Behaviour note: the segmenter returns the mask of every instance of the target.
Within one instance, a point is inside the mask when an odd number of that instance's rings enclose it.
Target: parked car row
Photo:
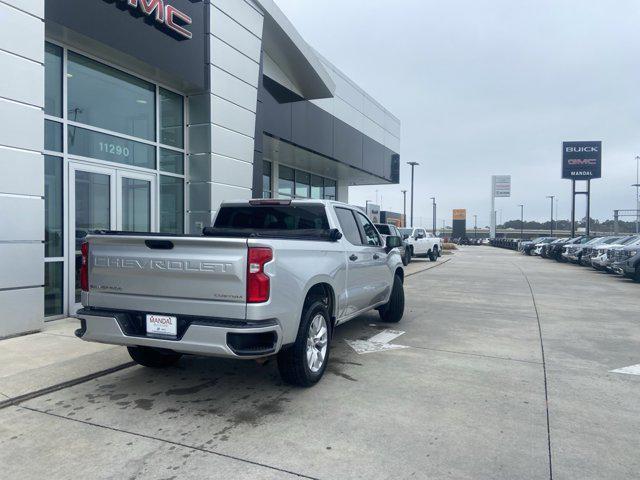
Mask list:
[[[602,271],[619,274],[640,282],[640,235],[625,235],[603,236],[595,237],[585,235],[572,238],[541,237],[530,241],[518,242],[518,250],[526,255],[535,255],[560,262],[568,262],[583,266],[589,266]]]
[[[490,245],[495,247],[508,249],[513,250],[518,250],[519,239],[496,238],[494,239],[490,239],[489,242]]]

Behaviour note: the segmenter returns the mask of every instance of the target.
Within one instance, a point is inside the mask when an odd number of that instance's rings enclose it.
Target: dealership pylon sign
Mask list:
[[[493,175],[492,178],[491,211],[490,218],[490,238],[496,238],[496,222],[495,199],[498,198],[506,198],[511,197],[511,175]]]
[[[586,234],[590,235],[590,180],[601,178],[602,146],[602,141],[570,141],[568,142],[563,142],[562,165],[562,178],[572,180],[572,204],[571,225],[572,237],[575,237],[575,201],[576,195],[587,195],[586,228]],[[576,181],[586,181],[587,185],[586,191],[576,191]]]

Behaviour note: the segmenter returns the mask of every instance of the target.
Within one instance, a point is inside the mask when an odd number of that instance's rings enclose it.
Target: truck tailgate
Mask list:
[[[89,291],[83,304],[94,307],[232,318],[244,318],[246,314],[246,286],[247,240],[238,238],[181,237],[101,235],[89,237]]]

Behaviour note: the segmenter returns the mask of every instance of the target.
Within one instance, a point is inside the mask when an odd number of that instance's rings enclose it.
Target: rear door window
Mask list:
[[[362,240],[358,226],[351,210],[337,207],[335,209],[344,237],[353,245],[362,245]]]

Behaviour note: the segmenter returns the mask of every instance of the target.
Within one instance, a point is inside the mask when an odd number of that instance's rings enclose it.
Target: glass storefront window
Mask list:
[[[294,169],[281,165],[279,167],[278,192],[279,196],[289,197],[293,197],[294,193],[294,182],[295,178],[294,173]]]
[[[62,81],[62,60],[63,52],[62,48],[50,43],[45,43],[45,114],[57,117],[62,117],[62,98],[63,94]]]
[[[164,89],[160,88],[160,143],[180,148],[184,147],[184,112],[183,97],[177,94]]]
[[[310,174],[302,171],[296,170],[295,175],[295,194],[296,198],[309,198],[310,194]]]
[[[272,194],[271,186],[272,170],[272,166],[271,162],[263,161],[263,172],[262,176],[263,180],[263,198],[271,198]]]
[[[151,182],[144,180],[122,177],[122,230],[133,232],[149,232],[151,229],[151,219],[150,215],[151,209]]]
[[[315,199],[321,199],[324,197],[323,182],[323,178],[315,175],[311,175],[311,194],[310,198]]]
[[[160,162],[159,166],[160,170],[171,173],[180,174],[184,174],[184,153],[162,148],[160,150]]]
[[[63,158],[52,156],[46,155],[45,161],[45,257],[63,257],[63,241],[64,237],[63,230]]]
[[[45,120],[44,131],[45,135],[44,142],[44,146],[45,150],[53,151],[58,152],[62,152],[63,148],[63,141],[62,137],[63,133],[63,128],[61,123],[56,122],[48,120]]]
[[[324,184],[324,199],[331,200],[336,200],[336,181],[334,180],[326,179],[325,177]]]
[[[45,262],[45,288],[44,313],[45,317],[62,315],[64,306],[63,307],[64,263],[62,262]]]
[[[69,51],[67,71],[68,106],[68,120],[86,124],[120,133],[153,141],[155,140],[155,85],[108,66]]]
[[[77,127],[68,126],[68,153],[96,159],[153,169],[155,169],[155,158],[156,148],[152,145],[142,143]]]
[[[160,178],[160,232],[165,233],[184,234],[184,182],[182,178],[172,177],[161,175]]]

